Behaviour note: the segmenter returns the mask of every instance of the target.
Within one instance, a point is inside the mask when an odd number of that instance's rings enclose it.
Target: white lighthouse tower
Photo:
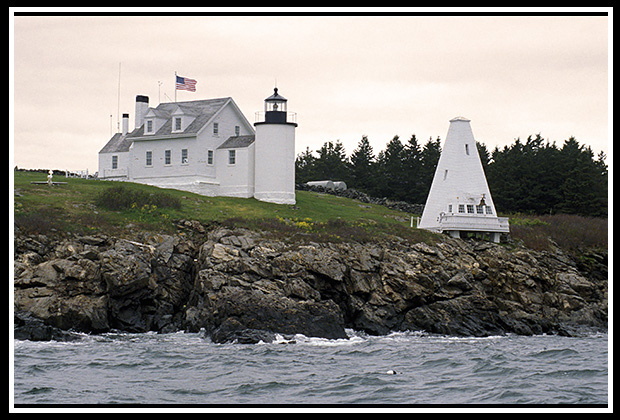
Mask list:
[[[462,117],[457,117],[449,121],[450,125],[421,219],[418,222],[418,228],[447,233],[454,237],[460,237],[462,232],[488,233],[492,241],[499,242],[500,233],[509,233],[508,218],[497,217],[496,210],[489,189],[470,124],[470,120]]]
[[[255,122],[255,183],[254,196],[257,200],[282,204],[295,204],[295,142],[296,114],[287,112],[287,99],[280,95],[277,88],[274,88],[274,94],[265,99],[264,121]]]

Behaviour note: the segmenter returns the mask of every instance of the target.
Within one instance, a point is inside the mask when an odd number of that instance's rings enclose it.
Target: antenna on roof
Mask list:
[[[121,62],[119,62],[119,68],[118,85],[118,89],[117,108],[117,132],[120,132],[120,92],[121,84],[120,80],[121,76]]]

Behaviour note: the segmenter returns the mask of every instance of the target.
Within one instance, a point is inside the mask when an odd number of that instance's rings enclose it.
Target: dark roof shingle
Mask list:
[[[161,103],[153,110],[158,118],[164,118],[167,120],[152,137],[164,136],[174,134],[197,134],[211,118],[225,105],[233,99],[229,97],[211,99],[182,102],[177,102]],[[136,138],[144,136],[144,124],[141,127],[136,129],[124,136],[120,133],[115,133],[105,146],[101,149],[100,153],[106,153],[127,152],[133,141]],[[182,133],[172,133],[172,113],[179,107],[185,115],[195,116],[195,118],[186,128]],[[248,147],[247,146],[235,146],[237,147]]]
[[[226,141],[219,146],[218,149],[226,149],[243,148],[247,147],[255,141],[255,135],[244,135],[242,136],[233,136],[229,137]]]

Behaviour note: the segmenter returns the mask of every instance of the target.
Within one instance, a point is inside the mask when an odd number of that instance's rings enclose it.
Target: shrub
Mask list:
[[[137,208],[141,209],[155,206],[155,208],[166,208],[181,209],[181,203],[180,199],[164,192],[150,193],[138,189],[128,188],[124,186],[115,186],[104,190],[95,198],[95,205],[112,210],[128,210]]]
[[[608,248],[608,220],[604,218],[596,218],[573,215],[559,214],[538,216],[526,222],[527,218],[519,218],[517,223],[512,223],[516,220],[511,217],[511,234],[514,238],[523,241],[524,246],[537,250],[551,250],[551,244],[550,240],[557,244],[560,248],[571,251],[578,251],[591,248]]]
[[[58,221],[51,217],[48,211],[41,211],[36,213],[32,213],[15,215],[15,223],[17,227],[27,234],[47,234],[53,229],[58,227]]]

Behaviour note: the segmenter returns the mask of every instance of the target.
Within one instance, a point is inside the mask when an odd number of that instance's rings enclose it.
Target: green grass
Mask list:
[[[142,230],[172,233],[177,229],[174,222],[181,219],[196,220],[204,224],[220,224],[232,227],[244,227],[266,231],[280,238],[295,238],[313,241],[340,241],[353,240],[366,242],[375,238],[395,235],[413,241],[434,242],[437,235],[428,232],[410,228],[410,214],[337,196],[297,190],[295,206],[266,203],[251,198],[207,197],[183,191],[159,188],[135,183],[89,180],[54,176],[54,181],[68,182],[64,185],[54,186],[31,184],[31,181],[46,181],[46,174],[32,172],[14,171],[14,214],[17,227],[28,233],[73,232],[84,234],[98,233],[123,236],[130,236],[133,231]]]
[[[73,232],[83,234],[99,233],[127,237],[138,231],[177,232],[175,222],[181,219],[196,220],[207,225],[216,224],[262,230],[280,239],[310,241],[371,241],[377,238],[396,236],[415,242],[426,242],[431,244],[440,240],[442,236],[410,227],[410,214],[337,196],[304,191],[296,191],[296,206],[271,204],[251,199],[203,196],[187,192],[132,183],[89,180],[54,175],[54,181],[68,182],[64,186],[33,185],[30,181],[46,181],[46,173],[14,171],[14,215],[17,226],[27,233]],[[555,244],[564,250],[577,251],[589,248],[607,249],[607,219],[582,217],[570,215],[534,216],[516,214],[510,216],[511,236],[526,247],[537,250],[551,250]],[[120,187],[125,191],[121,195],[120,204],[102,201],[111,190]]]
[[[516,214],[510,216],[510,226],[511,236],[515,239],[522,242],[524,246],[536,250],[543,250],[550,251],[556,246],[564,250],[578,253],[587,249],[601,249],[606,250],[608,246],[608,218],[596,218],[565,214],[551,215],[530,216]]]

